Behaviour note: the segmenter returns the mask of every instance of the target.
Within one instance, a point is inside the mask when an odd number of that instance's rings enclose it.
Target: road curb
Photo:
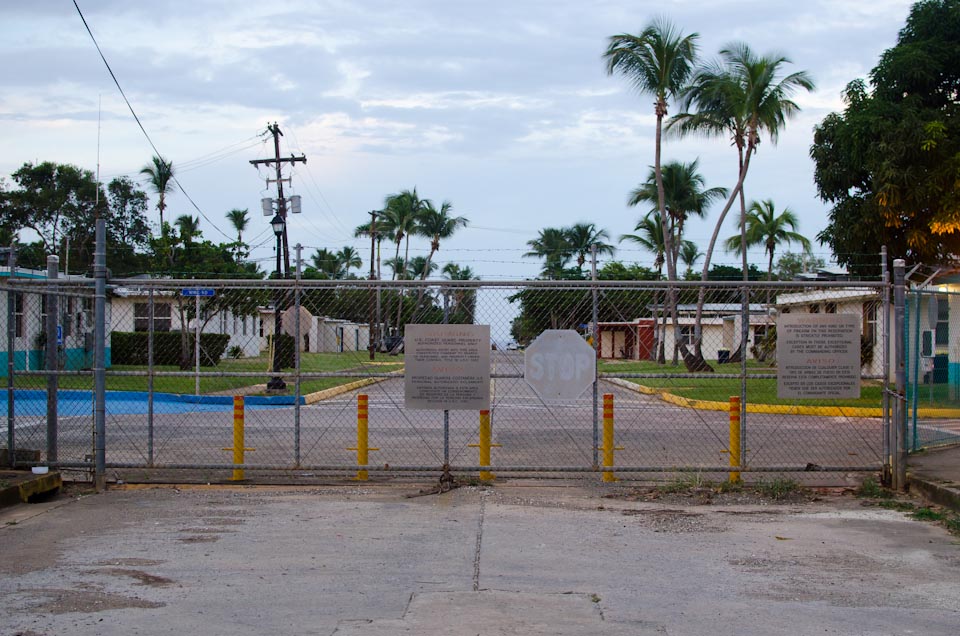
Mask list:
[[[62,486],[62,481],[60,473],[55,471],[42,475],[35,475],[29,472],[17,471],[9,471],[0,474],[0,479],[11,482],[8,486],[0,488],[0,507],[12,506],[21,503],[27,503],[31,497],[54,492]]]
[[[305,395],[303,398],[305,404],[313,404],[325,400],[371,385],[385,381],[392,378],[379,377],[377,378],[367,378]]]
[[[928,501],[951,509],[960,513],[960,484],[949,480],[940,479],[926,474],[908,472],[907,480],[910,491],[915,492]]]
[[[803,415],[827,417],[882,417],[882,409],[869,407],[818,406],[796,405],[780,405],[747,403],[746,408],[747,413],[789,415]],[[729,410],[729,404],[725,402],[700,400],[679,396],[662,390],[638,384],[619,378],[601,378],[620,387],[648,395],[656,396],[663,401],[677,406],[699,410],[721,411],[725,412]],[[917,411],[917,416],[931,419],[960,417],[960,409],[921,409]]]

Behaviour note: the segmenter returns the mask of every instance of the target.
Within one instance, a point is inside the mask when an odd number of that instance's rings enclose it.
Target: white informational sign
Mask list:
[[[413,409],[460,410],[488,410],[490,406],[490,354],[491,346],[489,325],[467,325],[407,324],[404,334],[405,374],[405,407]]]
[[[778,398],[860,398],[860,359],[860,316],[852,314],[781,314],[777,321]]]
[[[544,402],[554,402],[577,399],[595,382],[596,372],[596,352],[575,330],[545,330],[526,348],[524,359],[524,378],[528,384]]]

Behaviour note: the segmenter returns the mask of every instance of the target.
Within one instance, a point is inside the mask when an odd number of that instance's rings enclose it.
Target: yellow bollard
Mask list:
[[[368,445],[368,395],[362,394],[357,395],[357,443],[356,447],[346,449],[357,451],[357,465],[364,466],[368,465],[368,451],[375,451],[379,448],[370,448]],[[359,481],[364,481],[368,480],[368,470],[361,469],[357,471],[357,475],[355,479]]]
[[[233,452],[233,463],[236,465],[243,465],[245,461],[245,451],[254,451],[255,448],[245,448],[244,431],[245,418],[244,409],[244,396],[234,396],[233,401],[234,405],[233,414],[233,448],[223,448],[222,450]],[[235,468],[233,471],[231,481],[240,481],[244,480],[244,470]]]
[[[741,402],[739,396],[731,396],[729,400],[729,464],[731,468],[740,468],[741,443],[740,431],[741,413]],[[731,470],[729,474],[729,483],[739,483],[741,479],[741,475],[739,470]]]
[[[603,466],[611,469],[614,465],[614,450],[623,450],[623,447],[617,447],[614,443],[614,395],[608,393],[603,395]],[[604,470],[602,477],[602,482],[613,482],[618,481],[612,470]]]
[[[491,447],[500,447],[501,445],[491,443],[492,437],[490,414],[489,410],[480,410],[479,437],[479,444],[470,444],[467,446],[479,448],[479,463],[481,467],[487,467],[491,465]],[[495,479],[495,474],[489,471],[481,470],[479,474],[480,481],[491,481]]]

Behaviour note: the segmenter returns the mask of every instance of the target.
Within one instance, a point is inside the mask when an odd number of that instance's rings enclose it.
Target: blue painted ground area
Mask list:
[[[233,396],[201,396],[160,393],[154,393],[153,410],[155,414],[177,414],[233,411]],[[106,411],[108,415],[143,414],[148,413],[148,392],[106,391]],[[58,394],[58,415],[62,417],[88,415],[94,411],[92,392],[77,390],[60,390]],[[45,416],[47,411],[47,394],[45,390],[14,390],[15,416]],[[294,405],[294,396],[247,396],[245,400],[245,409],[265,409],[289,407]],[[8,391],[0,391],[0,415],[7,414]]]

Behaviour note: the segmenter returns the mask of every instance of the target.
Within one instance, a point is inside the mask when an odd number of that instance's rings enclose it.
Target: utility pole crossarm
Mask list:
[[[291,157],[285,158],[277,158],[261,159],[249,160],[249,163],[256,165],[263,164],[270,165],[278,162],[283,163],[296,163],[300,162],[305,163],[307,162],[305,155],[302,155],[298,157],[291,155]]]

